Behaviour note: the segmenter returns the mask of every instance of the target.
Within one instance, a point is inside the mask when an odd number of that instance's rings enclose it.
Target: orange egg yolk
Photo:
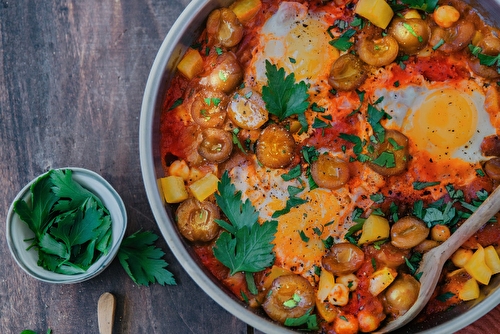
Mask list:
[[[452,158],[453,154],[457,148],[463,146],[473,137],[477,124],[477,111],[471,99],[467,96],[456,90],[450,89],[444,89],[431,93],[414,113],[408,111],[408,115],[403,124],[403,132],[409,136],[416,144],[418,148],[426,150],[433,155],[441,159],[445,159]]]

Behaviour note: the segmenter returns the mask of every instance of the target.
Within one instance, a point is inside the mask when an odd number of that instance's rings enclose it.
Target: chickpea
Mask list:
[[[366,63],[370,65],[379,67],[387,65],[391,63],[395,60],[397,56],[399,51],[399,47],[398,43],[394,37],[388,35],[380,39],[372,40],[368,38],[363,38],[359,40],[357,44],[358,52],[360,59]]]
[[[177,223],[180,233],[187,239],[191,241],[196,241],[207,242],[215,238],[220,230],[220,226],[214,220],[220,218],[219,209],[215,204],[208,202],[201,202],[193,198],[190,198],[180,204],[176,212],[177,219]]]
[[[238,44],[241,40],[243,36],[244,31],[242,26],[235,13],[232,10],[225,8],[213,10],[208,18],[207,23],[207,33],[214,36],[222,46],[227,47],[232,47]]]
[[[350,243],[341,243],[333,245],[330,249],[330,252],[323,256],[322,261],[322,265],[324,269],[335,275],[344,275],[353,273],[359,269],[363,263],[364,259],[364,252],[358,247]]]
[[[359,329],[359,325],[358,320],[354,315],[342,312],[339,315],[334,321],[334,329],[335,333],[340,334],[354,334],[358,333]]]
[[[202,135],[203,139],[198,147],[198,153],[204,158],[211,162],[218,163],[223,162],[228,159],[233,150],[233,146],[232,135],[228,132],[221,129],[213,128],[208,128],[202,131]]]
[[[308,280],[297,274],[278,276],[273,282],[270,291],[262,305],[264,310],[268,315],[271,318],[283,324],[287,318],[298,318],[306,314],[315,304],[315,299],[314,290]]]
[[[412,9],[405,13],[404,16],[405,19],[409,19],[413,18],[420,19],[422,18],[421,14],[416,9]]]
[[[455,266],[459,268],[463,268],[465,265],[467,263],[474,253],[471,249],[460,248],[452,255],[451,260]]]
[[[363,84],[367,77],[367,72],[363,62],[356,56],[350,53],[348,53],[341,56],[333,63],[328,80],[329,84],[335,89],[342,91],[349,91],[354,90]]]
[[[281,126],[274,124],[272,124],[263,130],[259,137],[256,148],[256,155],[259,162],[265,166],[271,168],[283,168],[288,166],[293,161],[295,146],[295,140],[288,130]]]
[[[443,5],[438,7],[435,11],[433,15],[434,20],[438,26],[442,27],[443,28],[448,28],[458,21],[460,17],[460,13],[457,9],[452,6],[447,5]]]
[[[445,241],[450,237],[451,233],[449,228],[445,225],[436,225],[431,228],[430,235],[431,233],[431,239],[436,241],[439,242],[443,242]]]
[[[349,274],[345,275],[342,275],[336,278],[337,283],[342,284],[348,288],[350,292],[351,291],[355,291],[357,289],[359,281],[359,278],[354,274]]]
[[[189,179],[190,171],[188,164],[183,160],[175,160],[169,167],[168,169],[169,175],[182,177],[185,182]]]
[[[379,326],[382,319],[384,318],[381,319],[381,317],[371,313],[368,310],[364,309],[358,313],[357,317],[359,325],[359,330],[366,333],[375,331]]]
[[[319,155],[316,161],[312,162],[311,169],[311,175],[316,184],[321,187],[331,189],[336,189],[341,187],[345,185],[349,179],[350,175],[349,164],[345,161],[341,159],[336,157],[332,157],[325,155]]]
[[[429,229],[426,225],[425,222],[415,217],[409,216],[405,216],[398,220],[391,228],[391,242],[394,246],[405,249],[408,249],[416,246],[426,239],[429,234]]]

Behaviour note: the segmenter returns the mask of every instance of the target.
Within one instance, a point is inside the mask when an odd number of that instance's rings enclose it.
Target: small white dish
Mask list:
[[[7,217],[6,226],[6,235],[9,248],[11,253],[15,260],[22,269],[31,276],[39,280],[50,283],[62,283],[66,284],[77,283],[87,280],[94,277],[103,271],[114,260],[124,236],[127,224],[127,216],[124,203],[118,194],[106,180],[96,173],[86,169],[74,167],[60,168],[64,171],[68,169],[72,171],[72,178],[85,188],[99,197],[110,213],[112,222],[112,241],[110,249],[107,255],[103,256],[84,273],[75,275],[69,275],[52,272],[45,269],[37,265],[38,257],[38,252],[33,248],[26,250],[32,243],[26,240],[34,237],[34,233],[29,228],[27,224],[21,220],[18,214],[14,212],[14,203],[20,199],[29,200],[31,195],[30,188],[35,181],[46,173],[38,176],[24,187],[17,195],[10,206]]]

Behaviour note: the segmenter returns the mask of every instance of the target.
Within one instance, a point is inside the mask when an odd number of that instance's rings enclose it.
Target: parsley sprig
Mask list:
[[[277,221],[266,221],[261,225],[258,221],[258,214],[248,198],[244,203],[241,199],[241,191],[236,191],[226,170],[218,184],[218,194],[215,195],[218,205],[229,220],[231,224],[221,220],[215,220],[219,225],[225,229],[216,241],[213,250],[215,257],[223,264],[230,269],[230,276],[240,271],[249,272],[257,272],[272,265],[275,260],[275,255],[272,253],[274,236],[277,231]]]
[[[39,259],[38,263],[45,269],[58,273],[71,275],[83,273],[102,256],[107,254],[111,245],[111,217],[99,198],[72,179],[72,170],[51,170],[46,174],[35,181],[31,187],[31,208],[22,198],[14,203],[14,210],[33,232],[35,236],[29,248],[35,247],[38,251]]]
[[[278,69],[276,65],[272,64],[266,59],[266,66],[267,86],[263,86],[262,91],[262,97],[266,105],[267,110],[278,117],[280,121],[294,114],[303,114],[309,106],[307,90],[307,85],[302,81],[298,83],[295,82],[295,76],[293,72],[287,76],[283,68]]]
[[[161,258],[166,254],[161,249],[153,246],[153,243],[158,239],[157,235],[149,231],[142,232],[139,231],[124,239],[120,247],[118,254],[118,258],[121,264],[127,273],[137,285],[143,285],[147,286],[151,283],[157,282],[162,285],[177,285],[172,273],[165,269],[169,264]]]

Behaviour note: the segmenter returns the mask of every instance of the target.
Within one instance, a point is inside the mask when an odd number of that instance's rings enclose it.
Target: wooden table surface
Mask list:
[[[103,273],[87,282],[70,285],[57,285],[40,282],[24,273],[11,257],[5,237],[5,222],[8,209],[17,192],[34,177],[50,169],[69,166],[88,168],[103,176],[120,194],[126,206],[128,217],[127,236],[141,229],[159,232],[147,200],[142,180],[139,158],[139,118],[143,92],[151,65],[164,37],[189,0],[0,0],[0,190],[0,220],[2,224],[0,230],[0,334],[17,334],[28,328],[42,334],[52,328],[52,334],[97,333],[97,300],[102,293],[111,291],[117,298],[115,333],[184,333],[211,334],[258,333],[215,303],[194,283],[174,257],[162,239],[156,244],[166,252],[165,258],[178,283],[178,286],[137,286],[126,274],[117,259]],[[459,333],[464,334],[494,333],[500,324],[500,306]]]

